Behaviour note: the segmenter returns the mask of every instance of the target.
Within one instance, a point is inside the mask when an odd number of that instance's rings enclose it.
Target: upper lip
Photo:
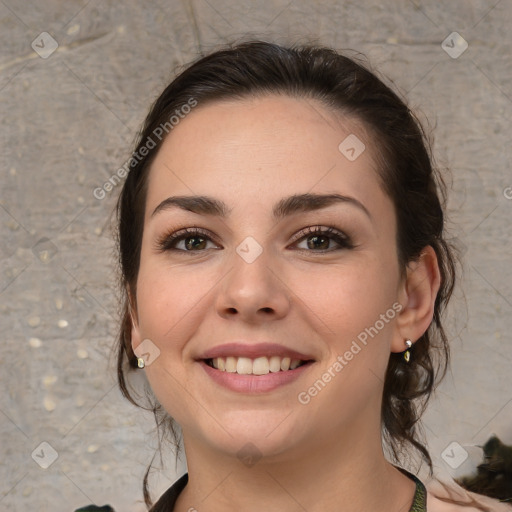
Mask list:
[[[213,347],[202,354],[199,358],[201,360],[208,359],[212,359],[220,357],[245,357],[253,359],[265,356],[272,357],[270,356],[288,357],[292,359],[298,359],[306,361],[315,359],[311,356],[275,343],[262,343],[252,344],[240,342],[232,342]]]

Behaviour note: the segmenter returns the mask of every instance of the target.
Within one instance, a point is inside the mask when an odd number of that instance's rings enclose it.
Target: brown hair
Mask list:
[[[118,201],[118,237],[122,291],[124,295],[123,314],[118,346],[118,379],[121,391],[133,403],[138,405],[127,387],[126,372],[137,367],[137,359],[131,347],[131,326],[127,288],[134,297],[141,250],[147,179],[151,164],[164,138],[156,140],[155,131],[192,99],[200,105],[222,99],[271,94],[280,94],[318,99],[327,107],[360,121],[374,136],[379,155],[379,174],[383,189],[393,201],[397,220],[397,245],[400,268],[404,275],[408,263],[417,259],[425,246],[432,246],[437,256],[441,277],[441,284],[435,303],[433,321],[422,337],[414,344],[410,364],[406,363],[401,354],[391,353],[386,373],[381,413],[383,438],[395,462],[407,454],[406,445],[413,446],[428,465],[432,476],[432,460],[419,435],[418,423],[436,383],[445,375],[449,360],[449,346],[442,322],[442,314],[455,286],[456,262],[453,250],[445,239],[444,222],[445,184],[433,164],[429,141],[420,123],[404,101],[363,64],[330,48],[315,46],[298,46],[286,47],[262,41],[251,41],[224,48],[199,59],[178,75],[166,88],[151,108],[139,137],[134,155],[139,155],[150,137],[156,143],[146,156],[132,159],[131,167]],[[153,396],[149,409],[153,411],[158,425],[169,428],[177,444],[175,425]],[[150,465],[144,479],[144,497],[147,504],[151,504],[147,487]]]

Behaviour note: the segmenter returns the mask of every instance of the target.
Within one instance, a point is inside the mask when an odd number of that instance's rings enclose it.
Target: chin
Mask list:
[[[209,446],[226,454],[240,459],[247,457],[256,459],[273,457],[277,457],[285,452],[297,449],[301,444],[302,435],[296,430],[298,426],[288,411],[253,411],[238,411],[218,416],[219,424],[210,417],[202,426],[196,425],[191,428],[197,432]]]

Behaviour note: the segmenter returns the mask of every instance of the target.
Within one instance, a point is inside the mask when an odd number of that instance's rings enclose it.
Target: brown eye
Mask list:
[[[214,243],[211,238],[205,231],[197,228],[187,228],[164,236],[158,240],[157,245],[158,250],[163,251],[199,252],[203,252],[207,248],[208,242]],[[177,246],[183,242],[182,247]]]
[[[191,236],[193,237],[188,237],[184,238],[185,244],[186,250],[202,249],[206,248],[206,241],[205,237],[199,236]]]
[[[311,249],[328,249],[329,247],[329,243],[330,239],[328,236],[322,235],[314,235],[307,238],[308,244],[308,248]]]
[[[354,247],[349,237],[343,233],[331,227],[327,227],[316,226],[307,228],[300,233],[297,238],[297,241],[306,240],[307,249],[299,247],[299,250],[305,250],[308,252],[330,252],[343,249],[349,249]],[[338,248],[329,247],[332,241],[333,242],[338,245]]]

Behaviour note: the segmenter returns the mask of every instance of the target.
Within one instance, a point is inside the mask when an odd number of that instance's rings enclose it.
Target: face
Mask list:
[[[267,457],[279,457],[341,436],[339,432],[380,433],[380,400],[385,372],[393,341],[398,337],[396,321],[400,283],[396,243],[396,221],[392,202],[381,188],[374,161],[377,148],[358,122],[329,111],[317,101],[276,96],[217,102],[197,107],[168,135],[150,169],[132,341],[135,350],[144,339],[156,356],[145,370],[154,394],[170,415],[182,426],[185,439],[233,456],[249,441]],[[365,144],[365,150],[354,160],[361,147],[338,147],[351,134]],[[205,196],[208,200],[176,202],[177,197]],[[305,195],[296,202],[288,198]]]

